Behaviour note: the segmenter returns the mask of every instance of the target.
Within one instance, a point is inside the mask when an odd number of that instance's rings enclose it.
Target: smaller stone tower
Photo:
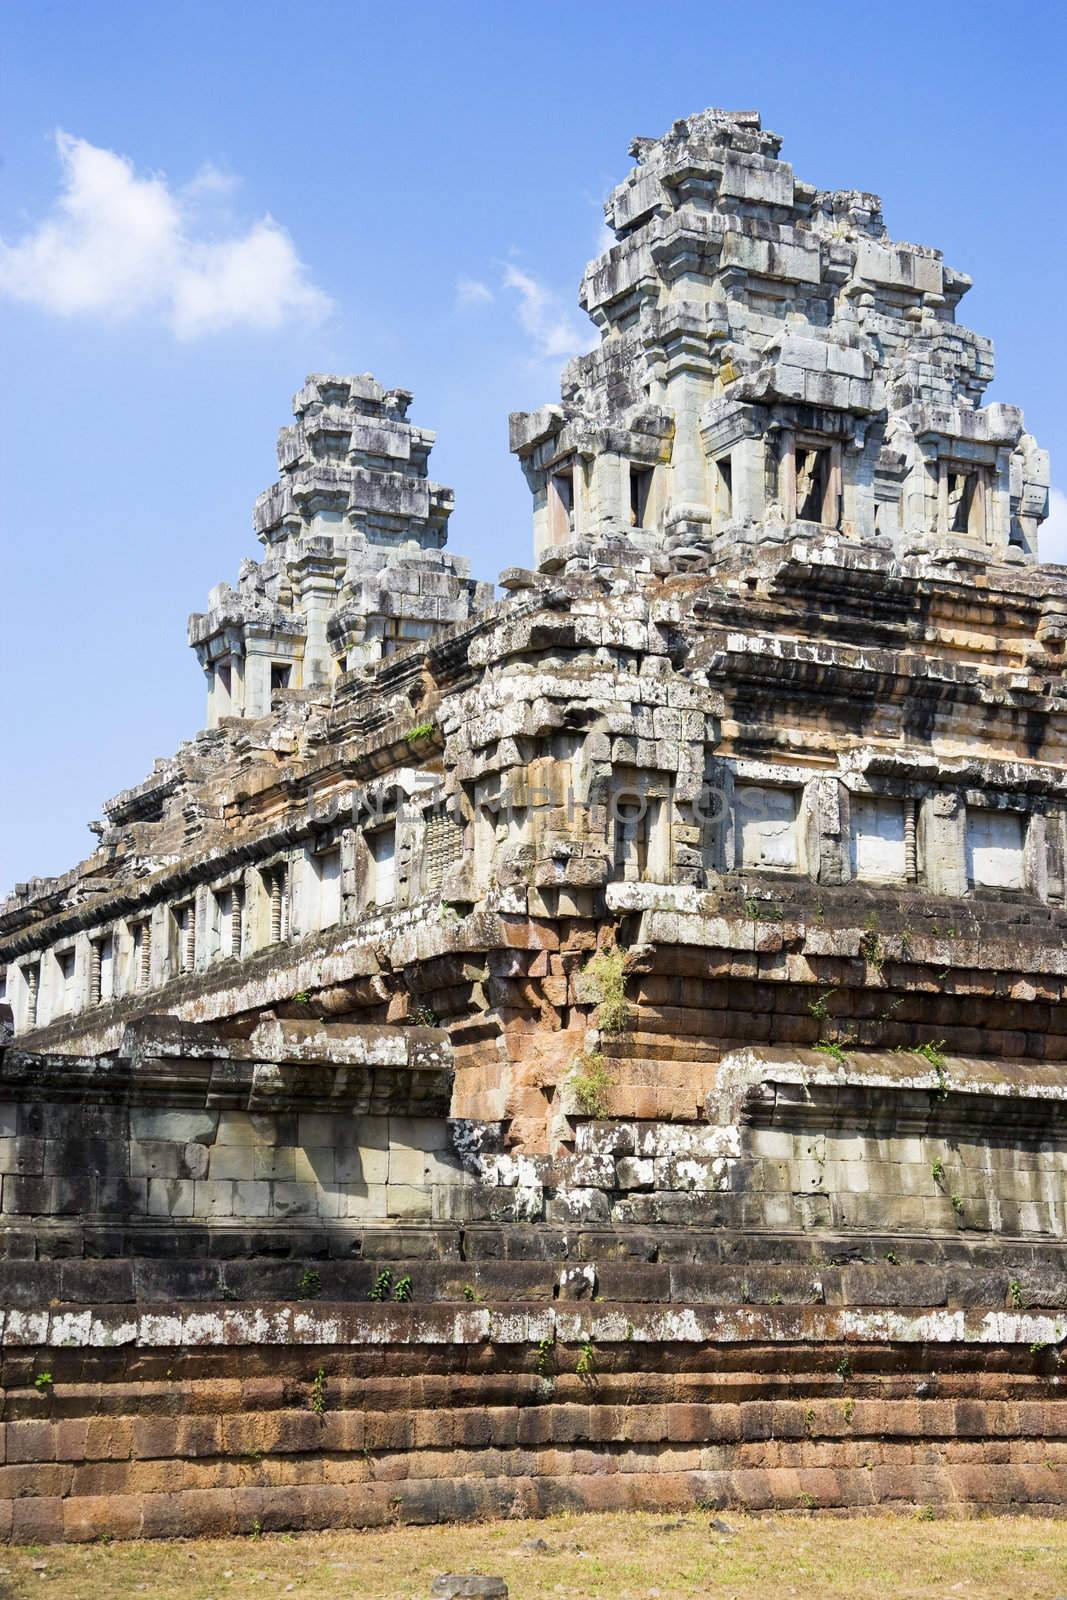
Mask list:
[[[190,617],[188,637],[208,677],[208,727],[227,717],[258,717],[269,711],[273,692],[324,687],[336,676],[384,657],[482,609],[491,597],[491,585],[473,582],[467,562],[444,551],[453,490],[428,479],[427,465],[435,434],[406,420],[413,395],[404,389],[385,390],[370,374],[345,377],[313,373],[293,400],[295,423],[279,431],[280,480],[257,499],[254,515],[256,532],[267,553],[262,561],[243,561],[236,590],[224,582],[210,591],[208,611]]]

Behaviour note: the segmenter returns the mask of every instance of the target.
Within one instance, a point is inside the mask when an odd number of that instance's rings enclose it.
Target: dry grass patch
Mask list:
[[[708,1512],[681,1515],[621,1514],[553,1517],[542,1522],[517,1522],[208,1540],[11,1549],[0,1552],[0,1596],[62,1596],[64,1600],[274,1600],[427,1600],[432,1579],[442,1571],[479,1571],[504,1577],[515,1600],[689,1600],[773,1594],[781,1600],[939,1600],[951,1595],[970,1600],[1053,1600],[1067,1592],[1067,1523],[1029,1518],[938,1521],[898,1517],[838,1519],[796,1515],[756,1519],[727,1513],[731,1535],[714,1531]]]

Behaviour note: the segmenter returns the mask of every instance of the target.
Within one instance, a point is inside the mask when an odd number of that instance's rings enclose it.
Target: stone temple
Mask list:
[[[411,419],[412,395],[363,375],[311,375],[279,440],[279,478],[254,509],[262,549],[188,626],[207,685],[206,729],[104,806],[93,853],[64,876],[19,885],[0,907],[9,1027],[0,1065],[4,1531],[20,1541],[356,1525],[626,1506],[1060,1511],[1067,1495],[1067,678],[1067,571],[1036,564],[1049,469],[1015,406],[981,401],[994,372],[991,343],[956,320],[969,280],[934,249],[891,240],[874,194],[820,191],[796,178],[756,114],[705,111],[631,147],[635,164],[605,207],[616,242],[585,271],[580,294],[600,341],[565,369],[559,400],[511,419],[511,446],[532,493],[533,565],[501,574],[502,599],[446,547],[452,492],[428,476],[433,433]]]

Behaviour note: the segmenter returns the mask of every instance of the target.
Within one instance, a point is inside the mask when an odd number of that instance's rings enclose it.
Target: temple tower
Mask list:
[[[738,546],[826,538],[967,565],[1035,562],[1037,528],[1047,509],[1048,464],[1013,405],[980,403],[994,370],[991,341],[957,324],[956,307],[971,283],[934,249],[890,240],[877,195],[855,191],[822,191],[796,178],[757,113],[709,110],[676,122],[662,139],[637,138],[630,148],[638,163],[604,206],[617,242],[586,268],[580,302],[600,330],[600,345],[567,365],[560,404],[512,415],[511,440],[534,496],[534,538],[538,561],[558,568],[572,546],[623,536],[631,545],[669,552],[676,567],[733,553]]]
[[[385,389],[368,374],[344,377],[313,373],[293,400],[295,423],[279,431],[279,481],[257,499],[254,514],[255,530],[266,552],[263,561],[243,561],[236,590],[224,582],[211,591],[208,611],[189,618],[189,638],[208,679],[208,727],[227,717],[260,717],[270,710],[272,695],[285,691],[328,687],[331,681],[464,619],[488,603],[492,586],[471,581],[468,562],[445,551],[453,491],[428,477],[428,459],[436,435],[406,420],[413,396],[405,389]]]

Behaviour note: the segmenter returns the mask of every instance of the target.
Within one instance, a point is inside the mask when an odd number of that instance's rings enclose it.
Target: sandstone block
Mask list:
[[[130,1133],[134,1140],[192,1143],[210,1143],[214,1141],[220,1113],[212,1111],[185,1111],[140,1107],[132,1107],[130,1111]]]

